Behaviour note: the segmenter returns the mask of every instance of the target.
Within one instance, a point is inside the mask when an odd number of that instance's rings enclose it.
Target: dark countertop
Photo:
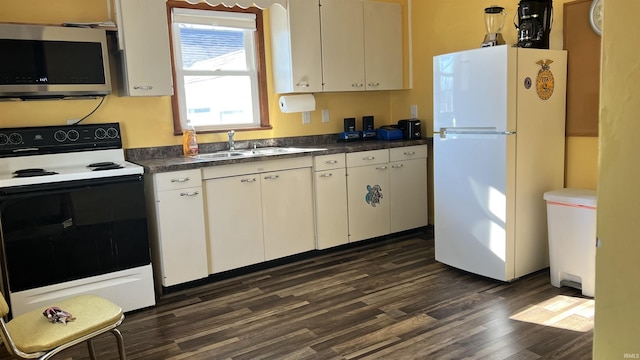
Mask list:
[[[182,146],[174,146],[153,148],[127,149],[126,154],[127,160],[143,166],[146,174],[186,170],[205,167],[266,160],[307,156],[313,156],[374,150],[428,144],[432,143],[432,137],[418,140],[395,140],[391,141],[379,140],[374,140],[343,142],[331,141],[337,136],[324,136],[257,140],[236,142],[236,149],[250,149],[255,143],[257,147],[275,146],[318,149],[322,150],[305,153],[299,153],[242,157],[219,160],[201,159],[181,155],[182,151]],[[218,143],[200,144],[200,154],[209,153],[226,149],[227,142]]]

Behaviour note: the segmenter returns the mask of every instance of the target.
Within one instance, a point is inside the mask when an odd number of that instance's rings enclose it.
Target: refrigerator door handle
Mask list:
[[[441,128],[439,133],[441,138],[447,138],[447,136],[466,135],[511,135],[516,134],[516,131],[497,131],[497,128],[493,127],[474,127],[470,128],[458,127],[453,128]]]

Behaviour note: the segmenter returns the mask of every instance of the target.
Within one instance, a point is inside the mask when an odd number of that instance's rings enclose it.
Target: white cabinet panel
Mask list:
[[[366,76],[366,90],[382,90],[403,89],[402,31],[402,16],[400,4],[366,1],[364,5],[364,33],[365,53],[364,57]]]
[[[315,234],[313,210],[311,168],[305,168],[297,169],[266,173],[261,173],[263,223],[264,231],[265,259],[270,260],[315,249]]]
[[[251,174],[224,178],[205,180],[205,186],[209,241],[209,273],[216,273],[242,267],[264,261],[264,252],[260,181],[259,174]]]
[[[349,239],[347,200],[346,170],[343,163],[342,168],[337,168],[328,170],[318,171],[314,173],[315,207],[316,213],[316,249],[324,249],[348,243]]]
[[[428,225],[427,164],[427,158],[418,158],[409,160],[390,162],[390,201],[391,233],[398,232],[416,228]]]
[[[173,94],[172,76],[167,17],[166,0],[115,0],[118,31],[118,43],[121,69],[119,69],[119,75],[120,95],[137,96],[169,96]]]
[[[324,91],[365,91],[365,76],[364,59],[365,55],[363,5],[362,1],[344,0],[321,0],[322,59]]]
[[[276,93],[311,92],[322,92],[322,77],[319,2],[307,0],[289,0],[287,10],[279,6],[270,7],[271,42],[273,63],[274,89]]]
[[[367,239],[389,234],[390,230],[389,183],[389,168],[388,163],[379,164],[364,166],[347,168],[348,204],[350,242]]]

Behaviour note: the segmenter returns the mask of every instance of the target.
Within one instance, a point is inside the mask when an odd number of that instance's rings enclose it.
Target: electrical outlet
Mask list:
[[[411,105],[410,108],[411,118],[415,119],[418,118],[418,109],[417,105],[413,104],[415,105]]]
[[[310,112],[308,111],[304,111],[306,112],[302,112],[302,120],[303,124],[309,124],[311,123],[311,119]]]
[[[322,112],[322,122],[324,123],[328,123],[330,121],[330,117],[329,110],[327,109],[323,109]]]

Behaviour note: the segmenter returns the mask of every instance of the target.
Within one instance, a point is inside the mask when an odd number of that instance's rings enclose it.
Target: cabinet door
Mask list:
[[[249,265],[264,261],[264,252],[259,173],[218,179],[205,180],[205,187],[209,241],[209,273],[216,273]]]
[[[352,168],[347,169],[348,174],[347,179],[348,203],[349,225],[350,242],[367,239],[389,234],[390,230],[390,211],[389,202],[390,198],[389,183],[389,165],[386,163]]]
[[[118,26],[118,38],[121,58],[120,81],[120,95],[139,96],[169,96],[173,94],[172,77],[166,7],[166,0],[116,0],[116,7]]]
[[[271,40],[274,78],[274,89],[276,93],[307,92],[322,92],[322,78],[320,20],[319,3],[315,1],[305,0],[289,0],[287,9],[277,6],[270,7]]]
[[[324,249],[348,243],[348,220],[347,203],[346,172],[345,168],[336,169],[314,172],[315,201],[316,219],[316,249]]]
[[[402,33],[402,13],[400,4],[366,1],[364,5],[364,42],[365,52],[364,57],[366,73],[366,90],[386,90],[403,88]]]
[[[427,158],[418,158],[409,160],[392,162],[390,164],[390,208],[391,230],[392,233],[416,228],[428,225],[427,169]]]
[[[156,198],[159,250],[161,264],[155,264],[161,268],[162,282],[163,286],[170,286],[206,277],[208,276],[208,271],[206,251],[206,243],[202,189],[201,187],[188,188],[158,192]]]
[[[261,174],[263,223],[264,228],[265,260],[271,260],[315,249],[313,204],[312,195],[312,179],[310,167],[290,170],[265,173]]]
[[[351,0],[321,0],[321,22],[322,44],[322,55],[324,91],[365,91],[364,45],[363,14],[363,2]]]

